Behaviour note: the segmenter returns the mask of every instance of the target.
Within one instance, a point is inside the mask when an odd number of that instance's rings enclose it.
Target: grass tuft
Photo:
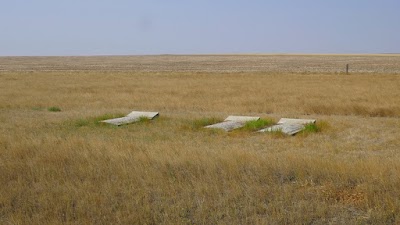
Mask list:
[[[320,131],[319,126],[318,128],[317,124],[313,123],[308,123],[310,124],[306,124],[304,128],[303,132],[308,133],[316,133]]]
[[[62,109],[56,106],[52,106],[54,107],[50,107],[49,106],[48,111],[53,112],[60,112],[61,110]]]
[[[330,128],[330,126],[328,122],[325,121],[321,121],[316,123],[312,123],[305,125],[305,126],[304,130],[299,133],[301,135],[306,135],[314,133],[318,133],[326,130]]]
[[[275,122],[271,119],[260,119],[256,121],[250,121],[246,122],[245,126],[238,130],[245,131],[254,132],[273,124]]]
[[[151,121],[149,118],[145,117],[140,117],[138,122],[146,122],[147,123]]]

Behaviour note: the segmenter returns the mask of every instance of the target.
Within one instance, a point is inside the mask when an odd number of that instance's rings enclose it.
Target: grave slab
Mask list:
[[[305,126],[306,125],[301,124],[291,123],[283,123],[285,124],[280,124],[269,127],[258,131],[259,132],[275,132],[280,131],[288,135],[293,135],[303,130]]]
[[[278,122],[277,124],[283,124],[287,123],[296,124],[302,124],[304,125],[312,123],[313,124],[317,121],[313,119],[299,119],[285,118],[281,118]]]
[[[144,117],[150,119],[152,119],[158,116],[160,114],[157,112],[145,112],[137,111],[133,111],[126,116],[128,117]]]
[[[126,116],[126,117],[117,118],[100,121],[102,122],[118,126],[125,124],[133,123],[139,121],[140,119],[140,117],[130,117]]]
[[[223,130],[228,131],[230,131],[244,126],[246,122],[251,121],[256,121],[260,119],[260,117],[239,116],[228,116],[223,122],[211,125],[206,126],[205,128],[223,129]]]
[[[252,121],[256,121],[260,119],[260,117],[256,117],[244,116],[229,116],[224,120],[227,121],[236,121],[245,122]]]
[[[138,121],[142,118],[152,119],[160,115],[159,114],[158,112],[147,112],[133,111],[124,117],[111,119],[100,121],[102,122],[118,126],[122,125],[127,124],[133,123]]]
[[[245,122],[237,121],[225,121],[223,122],[211,125],[206,126],[205,128],[221,129],[226,131],[230,131],[244,126]]]

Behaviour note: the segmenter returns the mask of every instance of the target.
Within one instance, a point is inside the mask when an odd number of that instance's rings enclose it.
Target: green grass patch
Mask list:
[[[320,131],[319,127],[316,125],[318,124],[312,123],[308,124],[306,124],[304,128],[303,132],[308,133],[316,133]]]
[[[312,123],[305,125],[304,131],[303,129],[299,134],[302,135],[308,135],[314,133],[318,133],[326,130],[329,129],[330,125],[326,122],[325,121],[321,121],[316,123]]]
[[[314,133],[320,132],[320,128],[316,125],[318,124],[311,123],[310,124],[306,124],[303,130],[301,131],[297,134],[296,133],[296,137],[297,135],[302,136],[307,136]]]
[[[272,119],[258,119],[260,120],[253,121],[249,121],[245,123],[244,127],[240,128],[239,130],[245,131],[249,131],[252,132],[257,131],[273,124],[274,123]]]
[[[61,110],[62,109],[56,106],[51,106],[53,107],[49,107],[47,110],[51,112],[60,112]]]

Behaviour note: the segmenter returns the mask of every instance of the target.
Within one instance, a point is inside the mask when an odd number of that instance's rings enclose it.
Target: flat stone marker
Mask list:
[[[256,117],[240,116],[228,116],[223,122],[211,125],[206,126],[205,128],[223,129],[223,130],[228,131],[230,131],[244,126],[246,122],[251,121],[256,121],[260,119],[260,117]]]
[[[310,119],[297,119],[285,118],[281,118],[277,124],[277,125],[272,126],[258,131],[259,132],[273,132],[280,131],[288,135],[293,135],[303,130],[307,124],[312,124],[316,123],[316,120]]]
[[[160,115],[159,114],[158,112],[148,112],[132,111],[131,113],[124,117],[111,119],[100,121],[102,122],[118,126],[125,124],[133,123],[138,121],[142,118],[152,119]]]
[[[243,122],[252,121],[256,121],[260,119],[260,117],[256,117],[244,116],[229,116],[223,121],[238,121]]]
[[[305,126],[306,125],[301,124],[291,123],[283,123],[285,124],[280,124],[269,127],[258,131],[259,132],[276,132],[280,131],[288,135],[293,135],[303,130]]]
[[[126,116],[128,117],[142,117],[150,119],[152,119],[158,116],[160,114],[157,112],[145,112],[137,111],[133,111]]]
[[[313,123],[313,125],[316,121],[317,120],[309,119],[297,119],[285,118],[281,118],[277,124],[291,123],[300,124],[305,124],[303,125]]]
[[[205,128],[222,129],[226,131],[230,131],[244,126],[245,123],[244,122],[234,121],[225,121],[223,122],[211,125],[206,126]]]

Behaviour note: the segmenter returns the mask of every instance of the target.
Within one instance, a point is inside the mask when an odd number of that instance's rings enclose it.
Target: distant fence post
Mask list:
[[[346,64],[346,74],[349,74],[349,64]]]

